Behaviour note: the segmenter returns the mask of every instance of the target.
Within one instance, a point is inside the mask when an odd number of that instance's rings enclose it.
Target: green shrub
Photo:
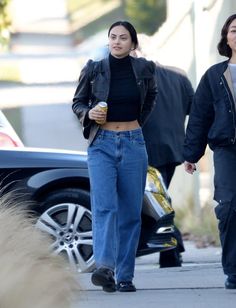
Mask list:
[[[149,35],[154,34],[161,25],[166,19],[166,0],[125,0],[125,12],[127,16],[134,25],[138,32],[145,33]]]
[[[1,48],[2,48],[8,44],[10,37],[10,30],[9,30],[11,23],[10,18],[8,12],[8,6],[10,2],[10,0],[0,0],[0,44]]]

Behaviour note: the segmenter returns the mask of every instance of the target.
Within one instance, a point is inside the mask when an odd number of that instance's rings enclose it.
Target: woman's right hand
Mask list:
[[[106,120],[106,112],[105,112],[98,106],[96,106],[90,110],[88,114],[88,116],[90,120],[94,120],[100,122],[105,122]]]
[[[185,161],[184,164],[185,171],[190,174],[191,174],[195,173],[193,172],[196,171],[196,164],[194,163],[192,163]]]

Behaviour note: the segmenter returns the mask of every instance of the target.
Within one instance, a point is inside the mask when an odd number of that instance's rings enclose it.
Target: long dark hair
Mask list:
[[[108,38],[110,34],[110,32],[114,27],[119,26],[123,26],[130,34],[133,45],[134,43],[134,48],[135,50],[138,46],[138,42],[137,33],[133,25],[127,21],[118,21],[114,23],[110,26],[110,27],[108,31]]]
[[[234,15],[229,16],[225,22],[222,28],[221,33],[221,38],[217,46],[219,54],[226,57],[231,58],[232,54],[232,50],[231,49],[227,43],[227,36],[230,24],[236,19],[236,14],[232,14]]]

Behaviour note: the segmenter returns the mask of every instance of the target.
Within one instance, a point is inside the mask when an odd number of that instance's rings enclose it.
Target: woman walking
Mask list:
[[[91,201],[92,205],[94,253],[96,268],[92,275],[92,283],[102,287],[105,292],[113,292],[117,290],[121,292],[129,292],[136,291],[133,281],[136,251],[139,239],[141,223],[141,213],[147,168],[147,155],[141,127],[152,110],[157,92],[155,78],[155,64],[142,58],[137,59],[130,56],[130,51],[135,49],[138,45],[137,33],[133,26],[127,21],[118,21],[111,25],[108,31],[109,48],[110,52],[108,57],[98,62],[89,61],[82,71],[73,101],[73,110],[78,117],[83,127],[84,136],[89,140],[88,155],[88,164],[91,188]],[[99,107],[99,101],[106,101],[108,109],[106,113]]]
[[[209,68],[203,76],[197,88],[187,128],[184,153],[185,161],[185,170],[191,174],[196,170],[196,164],[204,154],[207,143],[213,151],[214,155],[214,167],[215,171],[214,182],[215,190],[214,199],[219,203],[214,210],[219,221],[219,230],[222,249],[222,264],[224,273],[228,276],[225,283],[226,289],[236,289],[236,245],[235,241],[236,235],[236,187],[235,183],[236,165],[236,99],[236,13],[227,19],[221,31],[221,38],[218,47],[219,54],[228,58],[226,61],[216,64]]]

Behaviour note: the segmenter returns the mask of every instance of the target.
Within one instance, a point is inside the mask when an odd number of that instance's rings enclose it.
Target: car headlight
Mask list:
[[[166,188],[162,177],[160,172],[156,169],[153,167],[149,166],[148,168],[146,181],[146,185],[145,190],[151,192],[160,194],[164,196],[168,199],[170,199],[168,192]]]

